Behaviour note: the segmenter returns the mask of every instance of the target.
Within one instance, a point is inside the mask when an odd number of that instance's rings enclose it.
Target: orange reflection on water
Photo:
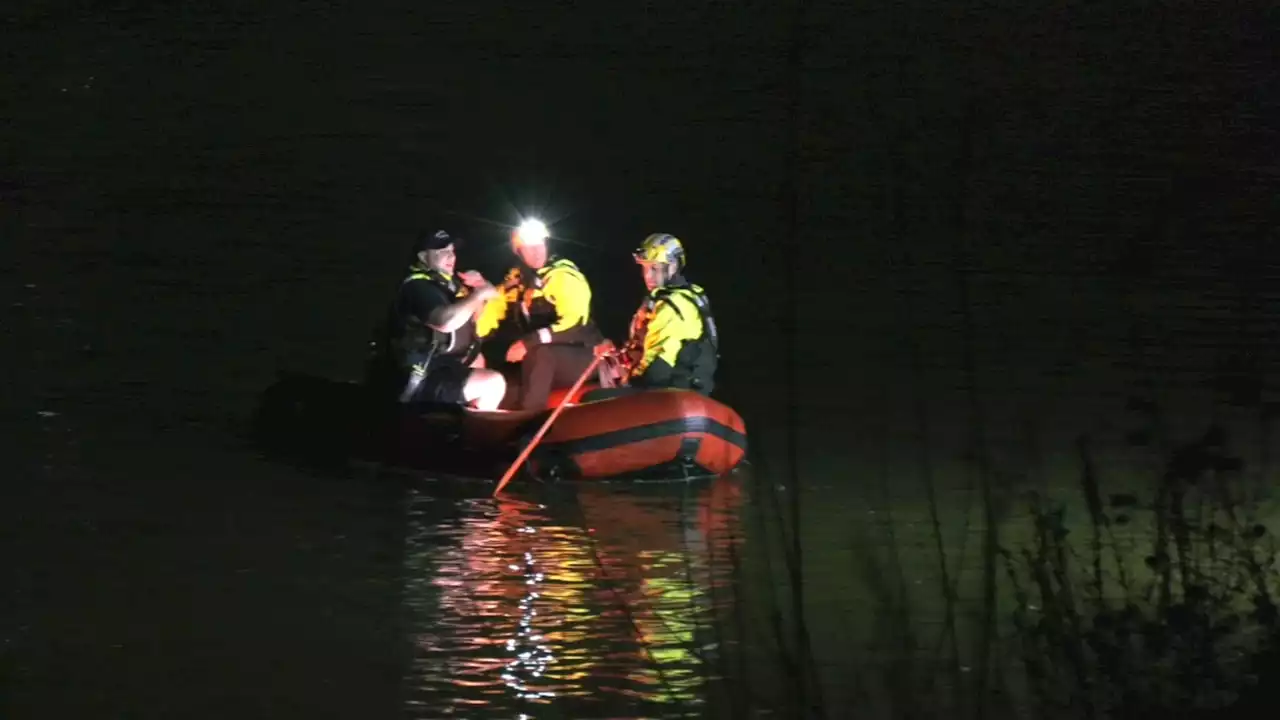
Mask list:
[[[640,493],[624,485],[584,485],[548,496],[546,505],[511,499],[470,499],[447,504],[418,494],[411,501],[406,603],[413,612],[416,651],[410,701],[422,717],[510,715],[513,711],[533,713],[552,701],[566,716],[617,714],[617,708],[638,704],[663,705],[697,703],[710,671],[702,653],[714,646],[713,597],[723,606],[729,591],[709,592],[712,585],[729,585],[727,544],[738,541],[736,515],[742,499],[736,478],[725,478],[712,482]]]

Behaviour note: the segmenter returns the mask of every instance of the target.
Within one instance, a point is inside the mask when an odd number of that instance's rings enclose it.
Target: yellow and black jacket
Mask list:
[[[562,344],[592,346],[599,342],[602,338],[591,316],[591,287],[585,276],[571,260],[555,258],[537,271],[513,267],[504,280],[502,297],[486,305],[476,321],[480,336],[487,336],[505,320],[517,323],[527,348],[542,344]]]
[[[709,300],[702,288],[678,277],[671,284],[652,290],[632,320],[630,338],[625,349],[630,361],[630,384],[639,387],[669,387],[695,390],[708,394],[712,391],[718,362],[719,339]]]

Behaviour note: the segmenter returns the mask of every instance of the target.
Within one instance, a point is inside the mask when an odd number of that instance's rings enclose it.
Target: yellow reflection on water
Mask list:
[[[439,500],[417,490],[410,496],[405,601],[411,613],[414,651],[408,699],[413,717],[566,716],[655,717],[694,709],[715,673],[705,654],[717,648],[714,615],[725,610],[731,573],[724,545],[739,537],[737,515],[740,496],[735,478],[640,493],[624,485],[585,485],[546,495],[545,504],[509,499]]]

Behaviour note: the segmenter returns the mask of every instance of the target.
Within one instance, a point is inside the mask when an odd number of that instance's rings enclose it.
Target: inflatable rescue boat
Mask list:
[[[362,385],[290,373],[282,376],[262,396],[255,420],[255,438],[269,449],[332,458],[335,454],[420,469],[485,477],[499,476],[529,442],[563,396],[563,392],[554,394],[547,409],[531,411],[479,411],[452,405],[418,404],[386,406],[374,402]],[[737,467],[746,455],[747,443],[745,424],[737,411],[703,394],[680,390],[644,390],[598,400],[583,397],[590,387],[574,396],[541,441],[525,465],[536,477],[585,480],[613,478],[673,479],[720,475]]]

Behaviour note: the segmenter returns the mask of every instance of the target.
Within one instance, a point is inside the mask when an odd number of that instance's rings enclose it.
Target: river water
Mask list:
[[[984,510],[980,465],[965,452],[974,424],[962,422],[969,397],[951,368],[918,376],[925,390],[887,386],[841,390],[861,403],[841,412],[818,400],[797,407],[798,463],[793,474],[783,462],[782,404],[741,392],[742,384],[767,373],[748,356],[731,368],[749,425],[755,462],[729,477],[683,485],[522,486],[503,502],[489,498],[490,481],[398,474],[364,466],[333,468],[296,466],[258,455],[245,436],[254,403],[278,364],[347,378],[358,371],[365,305],[376,308],[385,278],[365,279],[367,302],[346,303],[347,294],[312,293],[288,275],[290,256],[263,246],[221,245],[227,228],[157,216],[103,228],[90,201],[49,203],[28,192],[4,298],[10,377],[3,419],[12,467],[0,512],[7,581],[2,609],[5,717],[36,719],[91,714],[114,717],[563,717],[588,718],[803,716],[802,708],[823,707],[834,717],[855,708],[890,707],[912,692],[945,709],[948,689],[974,671],[971,649],[981,628]],[[1145,491],[1158,466],[1123,445],[1125,431],[1140,424],[1114,394],[1085,394],[1070,404],[1071,384],[1063,383],[1054,396],[1061,427],[991,392],[978,397],[989,450],[987,479],[1005,543],[1019,545],[1030,490],[1072,497],[1080,465],[1071,442],[1079,428],[1095,428],[1109,492]],[[1253,458],[1266,457],[1268,429],[1203,395],[1183,397],[1184,406],[1209,409],[1175,418],[1184,438],[1216,416],[1250,432],[1231,438]],[[337,262],[307,272],[312,281],[337,288],[349,279]],[[944,571],[959,614],[947,624]],[[229,254],[261,260],[237,265],[219,258]],[[796,597],[796,568],[804,568],[803,598]],[[1252,478],[1265,485],[1265,466],[1252,464]],[[330,323],[304,313],[309,300]],[[310,215],[281,204],[301,224]]]

